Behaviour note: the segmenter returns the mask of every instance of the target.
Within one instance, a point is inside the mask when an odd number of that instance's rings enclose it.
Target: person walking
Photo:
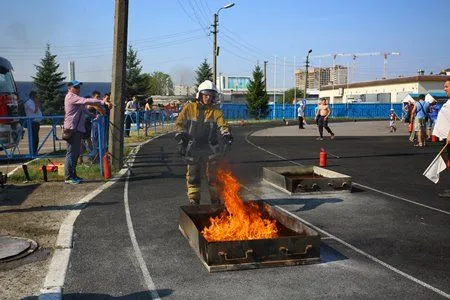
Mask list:
[[[392,133],[396,132],[396,130],[395,121],[399,119],[394,109],[390,109],[389,122],[389,126],[391,134]]]
[[[200,189],[202,174],[203,171],[206,175],[208,181],[211,204],[220,203],[216,185],[216,172],[218,160],[223,152],[228,151],[233,140],[229,127],[223,116],[223,112],[214,104],[218,96],[218,89],[209,79],[199,85],[196,102],[189,103],[184,106],[177,119],[175,125],[177,131],[175,138],[179,145],[179,152],[184,158],[187,164],[186,176],[187,182],[187,194],[190,204],[197,205],[200,203]],[[223,143],[220,144],[219,137],[221,137]]]
[[[40,108],[41,104],[37,96],[37,92],[32,90],[29,94],[29,99],[24,103],[24,107],[25,113],[28,118],[32,118],[31,121],[32,146],[33,151],[33,155],[37,155],[39,142],[39,138],[40,122],[42,119],[42,112]]]
[[[65,97],[64,104],[64,112],[65,110],[64,121],[63,137],[67,142],[67,149],[64,166],[65,168],[65,183],[72,184],[79,184],[82,180],[79,176],[78,178],[76,171],[77,161],[80,154],[81,144],[81,136],[86,132],[84,121],[84,113],[83,111],[86,105],[91,104],[101,104],[102,100],[90,98],[84,98],[79,96],[82,83],[73,79],[67,84],[68,92]]]
[[[315,119],[318,126],[319,134],[320,136],[316,139],[319,140],[323,140],[323,128],[325,128],[327,132],[332,136],[329,137],[333,140],[335,136],[331,129],[329,128],[328,123],[329,117],[331,113],[331,109],[327,103],[327,102],[326,98],[321,98],[316,111]]]
[[[304,118],[305,108],[305,104],[304,100],[303,100],[299,102],[299,107],[297,109],[297,113],[299,125],[299,129],[304,129]]]

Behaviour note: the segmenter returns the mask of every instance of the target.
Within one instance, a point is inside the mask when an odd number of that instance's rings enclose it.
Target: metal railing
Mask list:
[[[39,135],[39,141],[36,151],[34,148],[35,139],[33,133],[33,123],[34,117],[0,117],[0,161],[27,160],[36,158],[55,157],[64,157],[65,153],[58,153],[58,150],[66,150],[66,142],[61,139],[64,116],[41,116],[39,121],[40,125],[40,132],[45,132],[43,137]],[[146,136],[156,135],[163,130],[174,130],[174,122],[177,115],[173,111],[155,110],[150,111],[139,111],[126,114],[124,120],[125,124],[130,117],[130,128],[125,130],[125,134],[134,132],[139,136]],[[100,115],[91,120],[91,129],[90,138],[92,142],[92,148],[90,148],[84,143],[89,157],[94,161],[98,160],[101,175],[103,175],[103,157],[107,151],[108,147],[109,117]],[[45,151],[48,147],[51,151]]]

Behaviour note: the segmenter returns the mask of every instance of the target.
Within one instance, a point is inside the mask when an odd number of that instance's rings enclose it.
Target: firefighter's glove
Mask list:
[[[181,156],[184,156],[186,153],[186,148],[188,144],[189,140],[189,135],[185,132],[179,132],[174,137],[178,144],[178,151]]]
[[[230,150],[231,148],[231,146],[233,142],[233,136],[229,133],[227,133],[223,135],[223,140],[225,145],[224,150],[226,152]]]

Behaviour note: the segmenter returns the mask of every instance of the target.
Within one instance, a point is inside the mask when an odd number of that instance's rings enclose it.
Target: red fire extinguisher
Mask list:
[[[326,167],[327,165],[327,153],[326,153],[324,148],[322,148],[320,149],[319,160],[319,166],[322,167]]]
[[[108,179],[111,178],[111,172],[110,161],[110,157],[108,152],[106,152],[103,157],[102,159],[103,169],[103,175],[104,179]]]

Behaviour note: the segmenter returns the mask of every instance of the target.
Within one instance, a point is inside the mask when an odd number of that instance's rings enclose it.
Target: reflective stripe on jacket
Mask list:
[[[193,102],[185,105],[177,118],[175,125],[178,132],[186,132],[199,142],[214,143],[217,141],[217,128],[222,135],[229,132],[229,127],[227,123],[224,119],[222,111],[215,104],[206,105],[202,105],[197,102]]]

